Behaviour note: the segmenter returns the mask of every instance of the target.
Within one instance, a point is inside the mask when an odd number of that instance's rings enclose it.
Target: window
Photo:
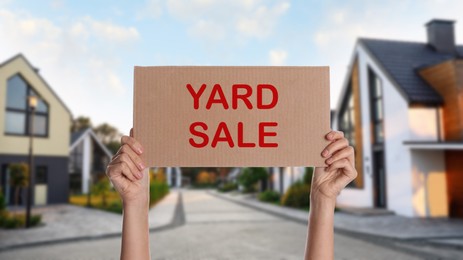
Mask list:
[[[343,131],[345,136],[348,140],[351,145],[355,147],[355,122],[354,103],[351,88],[348,88],[351,90],[349,90],[343,105],[340,115],[340,120],[339,127],[340,125],[340,130]]]
[[[339,127],[340,131],[344,132],[345,137],[353,148],[356,149],[355,134],[355,118],[354,101],[353,97],[352,86],[349,86],[348,90],[343,103],[339,116]],[[354,188],[363,188],[362,184],[359,183],[358,179],[362,178],[360,173],[356,180],[353,181],[348,184],[347,187]]]
[[[47,166],[37,166],[36,169],[35,180],[35,184],[47,184],[47,172],[48,174]]]
[[[31,110],[27,101],[28,96],[39,96],[33,89],[19,74],[18,74],[8,79],[7,84],[6,117],[5,115],[5,134],[14,135],[29,135],[30,131],[29,127],[31,119]],[[44,137],[48,136],[48,126],[49,110],[48,105],[46,102],[39,98],[33,120],[34,135]]]
[[[371,94],[371,107],[373,130],[373,136],[375,144],[379,144],[383,143],[384,139],[383,120],[384,115],[383,110],[382,83],[378,76],[373,72],[371,68],[369,68],[368,73],[369,87]]]

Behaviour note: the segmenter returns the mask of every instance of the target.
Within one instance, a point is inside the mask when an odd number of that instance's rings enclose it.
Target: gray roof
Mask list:
[[[81,131],[73,132],[71,134],[70,146],[69,150],[72,151],[82,141],[85,135],[90,135],[91,137],[98,146],[105,152],[107,156],[111,158],[113,155],[111,151],[100,141],[94,132],[89,126],[88,128],[80,130]]]
[[[88,129],[88,128],[84,129],[83,129],[79,131],[73,132],[72,131],[71,136],[70,145],[71,145],[81,137]]]
[[[359,42],[369,51],[371,55],[389,76],[394,83],[400,88],[399,90],[410,103],[441,104],[443,101],[442,97],[428,84],[418,75],[417,70],[424,67],[436,64],[463,56],[463,46],[457,46],[458,53],[453,55],[449,54],[444,54],[436,52],[432,47],[424,43],[384,40],[360,38]]]

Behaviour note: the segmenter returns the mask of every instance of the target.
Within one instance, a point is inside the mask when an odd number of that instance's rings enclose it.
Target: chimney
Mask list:
[[[450,20],[433,19],[426,24],[427,30],[427,35],[428,43],[436,52],[446,54],[456,54],[456,49],[454,31],[454,21]]]

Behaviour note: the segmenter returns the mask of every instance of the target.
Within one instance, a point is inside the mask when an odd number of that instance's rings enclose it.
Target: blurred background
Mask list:
[[[356,150],[356,167],[359,175],[338,197],[335,218],[335,259],[463,259],[463,58],[462,2],[457,0],[385,1],[193,0],[101,1],[18,1],[0,0],[0,259],[115,259],[119,258],[122,206],[119,198],[105,177],[106,165],[119,148],[121,135],[128,134],[132,124],[132,98],[133,65],[247,65],[330,66],[331,125],[333,129],[342,130]],[[304,253],[312,167],[232,168],[177,168],[150,168],[150,228],[152,259],[301,259]]]

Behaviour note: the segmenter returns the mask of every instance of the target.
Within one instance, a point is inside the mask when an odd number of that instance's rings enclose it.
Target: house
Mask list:
[[[446,20],[432,20],[426,24],[427,42],[411,42],[362,38],[357,41],[333,121],[333,128],[344,131],[345,135],[355,147],[356,155],[356,165],[359,175],[340,195],[337,200],[338,206],[377,208],[383,208],[404,216],[417,217],[463,217],[463,117],[463,45],[455,45],[454,22]]]
[[[91,184],[95,182],[100,178],[105,176],[105,170],[113,155],[99,139],[91,128],[87,128],[73,133],[71,134],[69,150],[69,167],[70,185],[71,193],[77,194],[88,193],[90,190]]]
[[[68,202],[69,187],[68,162],[68,147],[70,135],[69,130],[71,126],[72,118],[71,112],[39,73],[23,55],[19,54],[0,64],[0,183],[8,204],[13,204],[13,190],[10,184],[8,165],[15,163],[28,162],[29,148],[29,137],[30,131],[29,124],[33,122],[34,135],[33,144],[34,166],[32,170],[35,177],[35,186],[32,194],[34,205],[39,205]],[[38,100],[33,118],[28,101],[28,96],[37,96]],[[23,188],[20,204],[25,204],[25,193]]]

